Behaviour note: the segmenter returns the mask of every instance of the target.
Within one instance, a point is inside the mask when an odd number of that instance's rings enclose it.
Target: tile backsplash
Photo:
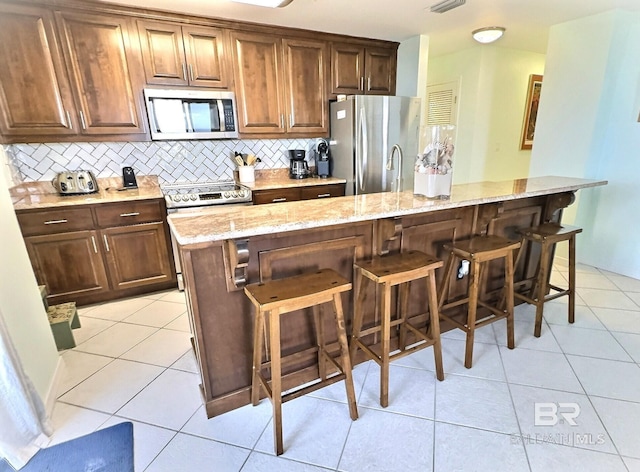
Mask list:
[[[158,175],[160,182],[200,182],[232,179],[236,166],[233,160],[234,151],[254,154],[263,161],[257,165],[256,169],[268,169],[285,168],[289,166],[287,149],[306,149],[308,161],[315,144],[315,139],[282,139],[278,140],[216,140],[129,142],[102,142],[19,144],[5,145],[4,148],[8,155],[10,164],[15,170],[21,181],[51,180],[58,172],[81,169],[93,171],[98,178],[122,175],[122,166],[132,166],[138,174]]]

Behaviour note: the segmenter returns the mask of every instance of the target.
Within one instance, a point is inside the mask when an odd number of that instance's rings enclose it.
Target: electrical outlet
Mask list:
[[[469,274],[469,270],[470,262],[467,260],[461,260],[460,264],[458,268],[457,277],[457,279],[461,279],[465,277],[465,276]]]

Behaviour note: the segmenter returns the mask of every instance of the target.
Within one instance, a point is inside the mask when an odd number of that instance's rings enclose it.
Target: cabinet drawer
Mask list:
[[[345,184],[331,184],[327,185],[323,185],[304,187],[301,188],[301,199],[303,200],[332,197],[343,196],[345,195]]]
[[[17,217],[24,237],[25,236],[42,235],[74,231],[92,229],[93,227],[93,220],[90,208],[66,208],[64,209],[49,209],[41,211],[31,212],[17,212]]]
[[[140,201],[96,206],[95,210],[98,226],[103,227],[122,226],[142,223],[163,221],[164,217],[161,199],[153,201]]]
[[[254,204],[258,204],[275,203],[300,200],[300,188],[284,188],[282,189],[274,189],[255,191],[252,194]]]

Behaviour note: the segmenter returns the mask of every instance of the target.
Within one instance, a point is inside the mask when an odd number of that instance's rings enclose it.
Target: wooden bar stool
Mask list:
[[[447,262],[443,282],[439,296],[440,304],[440,316],[456,327],[466,332],[465,367],[472,368],[473,347],[475,330],[501,319],[506,318],[507,326],[507,345],[510,350],[515,347],[513,313],[514,309],[513,286],[514,266],[513,251],[519,248],[522,243],[491,235],[489,236],[476,236],[467,240],[457,241],[451,244],[445,244],[444,248],[450,253]],[[480,299],[481,278],[484,271],[485,263],[500,258],[504,258],[505,264],[505,281],[503,298],[506,302],[506,310],[499,309],[503,305],[500,301],[495,307]],[[451,275],[458,260],[469,260],[469,279],[466,297],[448,303],[444,303],[447,298],[447,291],[450,285]],[[444,313],[444,311],[464,304],[468,304],[466,322],[462,323]],[[488,309],[490,313],[481,319],[477,320],[477,310],[478,306]]]
[[[341,292],[350,291],[352,286],[350,282],[332,270],[325,269],[315,272],[246,286],[244,290],[249,299],[255,307],[256,315],[254,323],[253,350],[252,402],[254,406],[259,403],[260,385],[264,388],[272,403],[273,409],[274,441],[277,456],[283,453],[282,425],[281,407],[283,403],[344,379],[351,418],[355,421],[358,417],[344,318],[341,301]],[[281,358],[280,318],[282,314],[314,306],[314,320],[318,345],[319,381],[282,395],[282,363],[289,359],[296,359],[296,353]],[[333,305],[340,350],[340,364],[327,352],[322,327],[322,313],[317,311],[318,306],[332,301]],[[262,374],[262,368],[268,365],[262,361],[263,337],[265,320],[269,327],[269,331],[271,382]],[[327,364],[333,365],[338,371],[337,375],[327,376]]]
[[[527,295],[515,292],[514,296],[528,303],[536,306],[536,313],[534,333],[534,337],[540,337],[543,315],[543,307],[545,302],[564,296],[568,296],[568,323],[574,323],[575,319],[575,242],[576,234],[582,232],[582,228],[575,227],[553,223],[546,223],[539,226],[518,230],[525,240],[541,244],[540,260],[535,277],[517,283],[515,288],[532,280],[531,288]],[[552,264],[552,260],[555,250],[555,244],[567,240],[569,244],[569,280],[567,289],[563,289],[550,283],[549,278]],[[550,294],[548,289],[553,289],[557,293]]]
[[[390,361],[430,346],[434,346],[434,353],[437,379],[444,380],[441,347],[437,297],[435,278],[435,270],[443,265],[442,261],[418,251],[408,251],[397,254],[375,257],[371,260],[360,262],[354,265],[356,272],[356,285],[359,289],[354,311],[353,333],[350,342],[350,351],[352,360],[359,347],[370,358],[377,362],[381,368],[380,393],[380,406],[388,407],[389,365]],[[410,286],[409,282],[424,278],[429,301],[430,325],[424,333],[407,321],[407,314]],[[362,329],[364,313],[363,307],[366,296],[366,285],[369,280],[382,285],[382,310],[380,324],[366,329]],[[377,332],[381,333],[380,355],[362,342],[360,338]],[[392,286],[399,286],[397,318],[391,321],[391,290]],[[391,327],[399,326],[399,351],[391,355],[390,350]],[[419,339],[419,343],[406,348],[406,339],[407,329]]]

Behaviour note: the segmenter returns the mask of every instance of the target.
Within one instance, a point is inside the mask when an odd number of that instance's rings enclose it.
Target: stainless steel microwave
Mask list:
[[[152,140],[214,139],[238,138],[237,118],[234,93],[226,91],[192,90],[181,89],[144,89],[144,94]]]

